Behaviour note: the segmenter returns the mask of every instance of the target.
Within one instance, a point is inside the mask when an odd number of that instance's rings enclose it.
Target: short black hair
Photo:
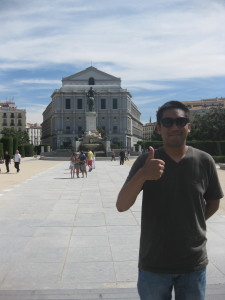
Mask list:
[[[173,100],[167,102],[160,107],[159,108],[156,115],[157,119],[157,123],[160,124],[163,114],[165,110],[176,109],[180,109],[184,111],[185,113],[185,118],[186,116],[189,120],[190,112],[187,106],[181,102]]]

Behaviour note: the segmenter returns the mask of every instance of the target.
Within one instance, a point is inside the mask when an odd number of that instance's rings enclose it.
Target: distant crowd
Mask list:
[[[71,178],[77,177],[78,178],[83,177],[81,178],[87,177],[87,172],[91,172],[95,167],[96,166],[95,161],[96,156],[95,152],[89,149],[86,155],[83,151],[75,152],[71,155],[70,160],[70,166],[69,164],[70,174]],[[120,165],[124,165],[124,161],[129,160],[130,155],[130,151],[121,150],[118,156],[120,161]],[[115,161],[116,159],[116,153],[112,150],[111,157],[111,161]]]
[[[70,167],[69,165],[70,170],[71,178],[74,178],[75,175],[75,173],[77,178],[80,178],[80,172],[82,176],[83,179],[85,175],[87,178],[87,166],[90,173],[95,167],[95,152],[90,150],[88,150],[87,155],[82,151],[78,152],[74,152],[70,158]]]

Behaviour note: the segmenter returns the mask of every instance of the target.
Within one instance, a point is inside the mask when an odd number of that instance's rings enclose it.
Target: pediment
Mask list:
[[[69,76],[62,79],[62,84],[65,85],[77,85],[81,84],[82,85],[87,84],[88,86],[88,82],[89,78],[94,78],[96,86],[98,84],[112,84],[113,81],[115,85],[120,85],[121,81],[121,79],[117,77],[111,75],[99,70],[96,68],[91,66],[91,67],[88,68],[82,71]]]

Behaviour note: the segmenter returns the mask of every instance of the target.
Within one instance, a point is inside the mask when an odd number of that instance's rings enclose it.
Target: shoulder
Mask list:
[[[190,147],[190,156],[192,160],[196,166],[196,167],[199,166],[204,170],[208,172],[212,172],[215,173],[216,169],[216,164],[214,160],[210,154],[204,151],[197,149],[193,147]]]
[[[213,162],[214,162],[214,161],[211,155],[208,153],[199,149],[189,146],[189,151],[190,149],[191,154],[195,159],[208,161]]]

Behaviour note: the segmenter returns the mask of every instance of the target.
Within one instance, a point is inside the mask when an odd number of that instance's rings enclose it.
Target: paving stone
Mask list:
[[[64,162],[44,171],[21,184],[2,194],[0,200],[0,300],[53,299],[84,299],[106,299],[139,300],[136,289],[137,271],[140,230],[141,192],[133,207],[128,212],[118,213],[115,206],[117,195],[129,171],[129,166],[119,166],[118,162],[102,161],[97,161],[95,170],[88,174],[88,178],[70,179],[70,173],[68,169],[68,162]],[[207,274],[207,299],[220,300],[225,298],[224,250],[225,246],[225,217],[221,215],[216,215],[207,222],[208,228],[208,250],[210,262]]]

